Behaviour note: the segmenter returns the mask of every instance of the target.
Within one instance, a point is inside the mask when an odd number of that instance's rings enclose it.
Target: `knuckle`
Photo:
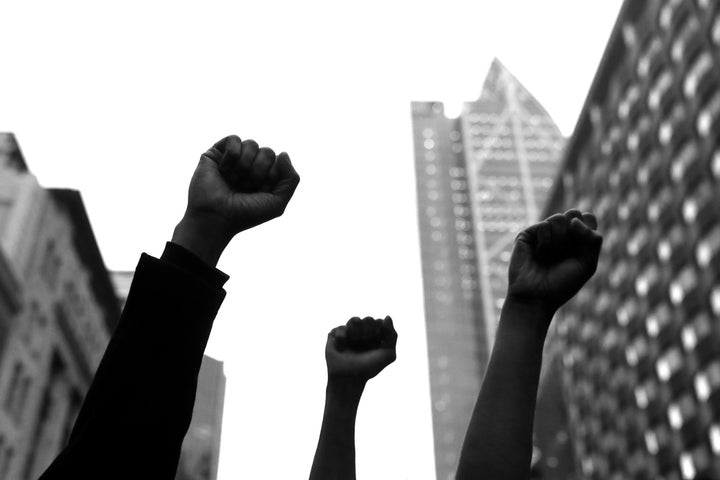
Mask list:
[[[276,155],[275,154],[274,150],[269,147],[263,147],[259,149],[259,153],[261,153],[265,155],[270,157],[270,158],[274,159]]]
[[[252,150],[257,151],[259,150],[259,146],[257,142],[251,139],[248,139],[242,142],[242,144],[243,148],[247,148]]]

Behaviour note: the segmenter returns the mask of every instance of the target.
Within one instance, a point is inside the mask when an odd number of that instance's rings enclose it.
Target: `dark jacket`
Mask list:
[[[228,279],[227,275],[207,265],[191,253],[169,241],[160,260],[142,253],[120,321],[112,337],[82,406],[67,445],[42,476],[40,480],[111,479],[135,479],[172,480],[175,476],[183,440],[191,420],[201,362],[215,316],[225,296],[223,285]]]

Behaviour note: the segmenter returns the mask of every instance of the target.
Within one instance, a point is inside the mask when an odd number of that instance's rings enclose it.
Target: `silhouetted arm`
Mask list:
[[[367,382],[395,360],[397,336],[391,318],[387,317],[383,320],[375,320],[370,317],[362,319],[354,317],[344,326],[333,329],[328,336],[326,348],[326,359],[328,370],[328,382],[326,392],[326,401],[321,431],[310,475],[310,480],[352,480],[356,479],[355,464],[355,423],[359,402]]]
[[[285,153],[275,156],[271,149],[259,148],[254,141],[242,142],[235,136],[222,139],[202,156],[190,183],[187,208],[160,260],[143,253],[137,267],[125,307],[81,408],[68,444],[42,476],[41,480],[80,479],[117,479],[140,478],[172,480],[175,476],[183,438],[190,424],[202,357],[215,317],[225,295],[222,286],[228,277],[214,268],[224,249],[235,234],[281,215],[300,180]]]
[[[214,319],[225,295],[221,285],[227,277],[205,265],[206,272],[199,275],[194,270],[201,261],[178,245],[168,244],[161,260],[144,254],[138,264],[125,308],[81,408],[67,446],[42,476],[41,480],[79,478],[134,478],[141,467],[145,478],[172,478],[175,473],[181,445],[191,419],[200,364]]]
[[[352,480],[356,479],[355,466],[355,421],[359,404],[365,384],[361,383],[348,383],[328,381],[326,392],[326,400],[320,436],[310,476],[310,480],[319,480],[342,479]]]
[[[519,235],[510,261],[508,294],[503,307],[490,360],[466,435],[456,476],[457,480],[525,480],[529,477],[532,449],[532,430],[543,347],[548,327],[556,310],[576,293],[595,272],[603,237],[594,232],[598,225],[593,214],[570,210],[564,214],[558,214],[525,230]]]

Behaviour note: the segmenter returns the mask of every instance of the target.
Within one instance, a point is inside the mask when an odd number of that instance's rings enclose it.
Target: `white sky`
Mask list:
[[[29,166],[44,186],[81,189],[106,264],[112,269],[133,269],[142,250],[158,256],[184,210],[187,185],[200,154],[221,137],[233,133],[289,154],[303,179],[284,217],[236,237],[218,266],[231,276],[226,300],[217,319],[207,353],[224,361],[227,383],[219,480],[301,478],[308,476],[323,411],[325,376],[323,350],[327,331],[355,315],[393,316],[400,336],[397,362],[370,383],[361,402],[357,430],[357,478],[390,479],[434,479],[434,466],[416,209],[410,107],[411,100],[475,100],[492,57],[497,56],[549,111],[565,135],[571,134],[620,5],[620,0],[366,1],[362,2],[265,0],[252,2],[127,1],[122,2],[13,0],[3,2],[0,44],[4,46],[0,79],[0,131],[15,131]]]

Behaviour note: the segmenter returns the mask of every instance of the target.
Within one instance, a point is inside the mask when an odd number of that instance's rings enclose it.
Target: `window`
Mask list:
[[[686,452],[682,452],[680,456],[680,466],[683,478],[684,479],[693,479],[696,475],[696,471],[692,456],[692,455]]]
[[[711,389],[709,381],[706,374],[703,371],[695,375],[694,384],[695,390],[698,400],[703,401],[707,401],[711,394]]]
[[[709,437],[712,450],[716,455],[720,453],[720,424],[712,424],[709,430]]]
[[[634,393],[636,403],[641,409],[645,409],[648,406],[650,399],[648,392],[645,386],[640,386],[635,388]]]
[[[451,189],[454,190],[465,190],[467,187],[467,182],[463,180],[452,180],[451,183]]]
[[[648,95],[648,106],[651,111],[656,111],[659,107],[666,92],[671,88],[673,81],[673,77],[670,69],[665,69],[652,85]]]
[[[465,172],[464,168],[460,167],[451,167],[449,170],[449,175],[453,178],[459,178],[464,176]]]
[[[468,199],[468,197],[466,193],[453,193],[452,195],[452,199],[454,203],[467,203]]]
[[[687,294],[697,286],[698,282],[697,274],[692,266],[686,266],[676,279],[671,283],[669,292],[671,300],[675,305],[680,305]]]
[[[701,239],[696,248],[696,259],[700,267],[704,268],[710,266],[710,264],[715,262],[720,251],[720,226],[715,226],[705,237]]]
[[[720,286],[715,286],[712,291],[710,295],[710,301],[713,313],[716,315],[720,315]]]
[[[654,431],[650,430],[645,432],[645,442],[648,452],[654,455],[658,453],[659,449],[657,435]]]
[[[713,63],[713,58],[711,53],[707,51],[702,51],[692,63],[686,76],[683,86],[683,91],[686,97],[690,98],[694,98],[696,95],[698,87],[712,67]]]
[[[679,370],[683,361],[682,356],[678,348],[675,347],[670,350],[657,361],[656,366],[656,371],[659,379],[665,382],[669,380],[675,372]]]
[[[713,23],[711,32],[711,36],[713,44],[716,46],[720,45],[720,16],[718,16]]]
[[[693,351],[698,341],[696,332],[693,325],[685,325],[682,330],[682,335],[681,333],[683,348],[687,351]]]
[[[720,92],[715,92],[710,101],[706,103],[699,113],[696,122],[696,127],[701,137],[708,137],[712,132],[716,130],[716,123],[720,114]]]
[[[690,141],[684,143],[679,152],[675,157],[670,170],[672,180],[677,183],[681,183],[687,172],[696,161],[698,156],[698,149],[695,143]]]
[[[463,217],[468,215],[470,210],[466,207],[462,205],[456,205],[453,207],[453,211],[456,217]]]

